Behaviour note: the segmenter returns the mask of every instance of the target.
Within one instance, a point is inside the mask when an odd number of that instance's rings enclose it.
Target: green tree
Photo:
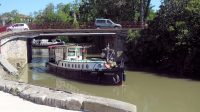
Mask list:
[[[68,4],[64,5],[65,4],[61,3],[57,5],[57,21],[60,22],[69,22],[73,19],[72,18],[70,14],[70,10],[71,12],[70,7],[72,5]]]
[[[35,21],[38,24],[47,23],[50,24],[48,25],[55,24],[63,26],[66,24],[64,23],[72,23],[74,19],[74,15],[73,17],[72,12],[74,12],[78,14],[78,12],[77,11],[73,11],[75,10],[75,6],[78,6],[70,3],[68,4],[59,3],[56,7],[51,3],[46,6],[46,8],[42,11],[36,12],[34,13],[35,17],[34,23]]]
[[[19,14],[17,10],[13,10],[11,11],[12,19],[13,19],[12,22],[17,23],[21,22],[21,20]]]
[[[14,23],[25,22],[27,21],[22,20],[21,17],[27,17],[25,15],[21,14],[16,10],[12,10],[11,12],[6,12],[1,15],[0,16],[1,17],[6,17],[7,18],[6,23],[9,24]]]
[[[66,36],[59,36],[57,37],[66,43],[70,42],[69,41],[69,38]]]
[[[200,58],[199,60],[200,52],[200,37],[199,39],[200,31],[200,0],[190,0],[187,5],[185,13],[185,19],[186,17],[185,23],[187,27],[188,37],[189,52],[188,55],[187,59],[190,60],[186,63],[185,72],[187,69],[187,74],[189,70],[189,73],[196,79],[200,79],[199,72],[200,74],[199,66],[200,68]]]
[[[140,15],[141,7],[144,7],[144,12],[145,20],[148,16],[149,12],[150,2],[152,0],[102,0],[97,2],[96,0],[82,0],[80,7],[80,11],[82,15],[81,14],[81,19],[83,19],[85,21],[90,21],[95,19],[96,18],[110,18],[114,20],[115,21],[132,21],[136,22],[140,20],[138,15]],[[144,5],[140,5],[141,2]]]
[[[129,42],[128,47],[130,47],[128,53],[129,59],[132,59],[132,63],[136,64],[136,65],[152,67],[167,72],[176,73],[180,76],[192,77],[193,78],[200,79],[200,75],[196,75],[200,72],[199,68],[200,66],[200,61],[198,57],[200,56],[200,41],[199,37],[200,23],[200,0],[164,0],[156,16],[153,21],[151,21],[148,28],[141,31],[140,34],[142,36]]]
[[[43,12],[44,22],[56,22],[56,16],[54,12],[54,7],[53,3],[49,3],[51,4],[48,4],[46,8],[45,8]]]
[[[79,14],[79,5],[78,0],[75,0],[74,4],[72,6],[73,20],[73,27],[75,28],[79,28],[79,23],[77,19],[77,17]]]
[[[80,17],[81,21],[82,21],[88,22],[89,20],[89,22],[94,20],[96,17],[97,13],[97,9],[95,8],[96,4],[97,3],[93,0],[82,0],[80,4],[80,8],[79,8],[81,16],[80,14]]]

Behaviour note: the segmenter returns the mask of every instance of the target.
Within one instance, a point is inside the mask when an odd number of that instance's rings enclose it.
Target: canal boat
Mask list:
[[[42,39],[36,40],[38,39],[33,39],[32,44],[33,47],[47,47],[53,45],[64,45],[65,43],[66,42],[59,40],[61,39]]]
[[[58,75],[65,77],[69,79],[77,80],[85,82],[100,84],[111,85],[120,85],[125,81],[124,66],[123,61],[122,61],[118,63],[115,61],[115,51],[112,49],[110,49],[109,45],[104,49],[102,50],[101,57],[97,58],[88,57],[87,51],[90,46],[86,46],[71,44],[68,44],[64,45],[59,45],[49,46],[49,62],[47,62],[47,66],[48,66],[50,72],[53,72]]]

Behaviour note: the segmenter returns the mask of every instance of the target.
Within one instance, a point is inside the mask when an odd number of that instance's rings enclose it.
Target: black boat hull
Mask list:
[[[48,62],[47,65],[49,69],[50,72],[54,73],[54,74],[65,78],[79,81],[89,83],[99,84],[108,85],[121,85],[125,79],[124,70],[123,68],[118,68],[118,67],[102,71],[95,71],[77,70],[69,69],[61,67],[60,67],[56,64]]]

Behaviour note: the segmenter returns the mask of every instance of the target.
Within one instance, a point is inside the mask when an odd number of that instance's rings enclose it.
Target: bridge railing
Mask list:
[[[69,23],[65,23],[56,22],[52,23],[41,23],[43,24],[30,23],[29,26],[31,30],[38,29],[95,29],[96,27],[95,28],[94,22],[80,22],[78,26],[79,27],[75,27],[73,24]],[[144,25],[143,25],[140,23],[127,21],[123,21],[123,22],[118,23],[122,25],[122,28],[144,28],[148,26]],[[0,26],[0,33],[5,32],[7,27],[9,26]]]
[[[141,24],[140,22],[132,22],[128,21],[124,21],[119,23],[122,25],[122,28],[144,28],[145,26],[145,24]]]
[[[94,22],[80,22],[78,25],[78,27],[76,27],[72,24],[70,23],[66,23],[55,22],[51,23],[47,23],[37,24],[33,23],[29,24],[30,29],[34,29],[32,30],[37,29],[94,29],[96,28],[94,24]],[[122,28],[144,28],[144,27],[141,23],[131,22],[129,22],[126,21],[118,23],[122,25]]]
[[[95,28],[94,23],[88,23],[90,22],[85,23],[87,22],[82,22],[78,24],[78,27],[77,27],[74,25],[70,23],[63,23],[56,22],[52,23],[47,23],[37,24],[33,23],[29,24],[30,29],[90,29]]]
[[[8,26],[0,26],[0,33],[5,32],[7,27]]]
[[[78,26],[79,27],[75,27],[73,24],[69,23],[65,23],[55,22],[53,23],[44,23],[40,24],[30,23],[29,25],[30,29],[34,30],[35,29],[94,29],[96,28],[94,24],[94,22],[80,22]],[[144,26],[140,23],[125,21],[118,23],[122,25],[122,28],[143,28],[147,26]],[[0,33],[5,32],[7,27],[8,26],[0,26]]]

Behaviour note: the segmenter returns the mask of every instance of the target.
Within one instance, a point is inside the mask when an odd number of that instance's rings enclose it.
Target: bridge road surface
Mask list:
[[[81,111],[76,111],[61,109],[59,108],[46,106],[33,103],[22,99],[16,96],[10,95],[12,94],[5,93],[1,91],[0,92],[0,112],[79,112]]]

